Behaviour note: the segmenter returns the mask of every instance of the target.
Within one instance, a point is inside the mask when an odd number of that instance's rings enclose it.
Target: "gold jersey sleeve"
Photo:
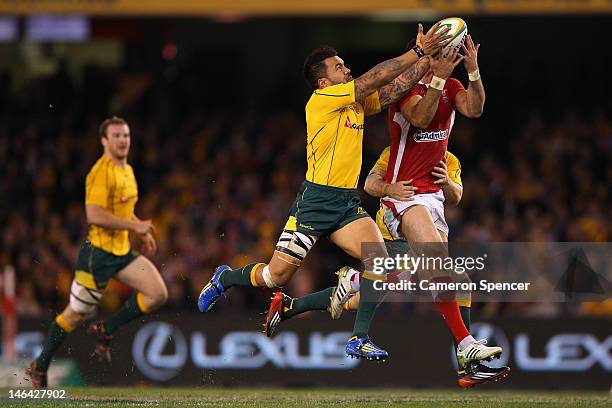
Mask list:
[[[138,192],[136,180],[131,165],[122,167],[114,163],[111,159],[104,155],[94,165],[86,177],[85,205],[98,205],[117,217],[129,220],[133,218],[135,205],[138,199]],[[114,230],[91,224],[89,228],[88,239],[92,245],[115,255],[125,255],[130,251],[129,235],[127,230]]]
[[[371,94],[366,98],[365,103],[364,109],[365,113],[366,116],[370,116],[379,113],[381,110],[380,100],[378,91],[375,91],[375,92]]]
[[[447,171],[450,179],[456,183],[462,186],[461,173],[461,165],[459,160],[454,154],[449,151],[447,151],[445,155],[446,162],[447,166]]]
[[[308,167],[305,180],[318,184],[341,188],[352,189],[356,188],[361,170],[364,121],[366,109],[373,113],[380,109],[380,104],[377,92],[373,94],[364,103],[366,107],[355,101],[355,93],[354,80],[344,84],[338,84],[314,91],[305,108],[307,131],[307,155]]]
[[[370,171],[369,174],[376,172],[377,173],[381,173],[386,174],[387,169],[389,161],[390,153],[390,146],[387,146],[382,152],[374,165]]]

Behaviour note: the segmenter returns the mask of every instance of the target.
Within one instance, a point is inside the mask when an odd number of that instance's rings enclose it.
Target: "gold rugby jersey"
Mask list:
[[[128,164],[123,167],[119,166],[104,154],[94,165],[86,177],[86,192],[85,205],[95,205],[105,208],[115,216],[128,220],[132,219],[138,196],[137,184],[132,167]],[[130,249],[128,230],[113,230],[90,224],[88,239],[94,246],[115,255],[126,255]]]
[[[308,168],[306,176],[306,180],[314,183],[341,188],[356,188],[361,170],[364,123],[364,116],[379,113],[381,109],[378,92],[374,92],[365,99],[365,107],[355,100],[355,91],[354,80],[344,84],[338,84],[314,91],[305,107],[307,130],[307,156]]]

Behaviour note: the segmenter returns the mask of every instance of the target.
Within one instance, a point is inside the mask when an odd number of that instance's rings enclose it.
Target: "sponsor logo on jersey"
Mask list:
[[[443,102],[448,103],[449,101],[448,91],[445,87],[442,92],[442,98]]]
[[[120,201],[121,203],[125,203],[137,197],[134,195],[130,196],[122,196],[120,197]]]
[[[447,138],[448,131],[446,130],[428,132],[419,130],[414,135],[414,140],[417,142],[431,142],[443,140]]]
[[[363,130],[364,128],[364,124],[355,124],[351,123],[349,118],[347,116],[344,127],[351,128],[357,130]]]

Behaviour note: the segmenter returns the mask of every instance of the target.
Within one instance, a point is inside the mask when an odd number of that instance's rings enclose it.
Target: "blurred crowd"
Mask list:
[[[235,266],[269,259],[305,171],[305,125],[302,111],[266,111],[225,109],[202,104],[199,92],[192,92],[189,74],[178,82],[158,81],[146,75],[109,72],[90,66],[77,83],[62,69],[53,75],[11,90],[9,74],[2,74],[0,125],[0,226],[0,267],[11,263],[17,271],[18,313],[24,317],[48,316],[61,310],[67,302],[77,251],[87,232],[83,201],[85,175],[102,152],[96,129],[108,111],[127,118],[132,130],[131,161],[139,184],[138,217],[154,219],[159,250],[154,260],[170,290],[167,309],[182,313],[194,311],[197,295],[217,264],[226,263]],[[604,113],[594,110],[586,115],[569,112],[552,120],[536,111],[519,123],[509,124],[512,137],[501,141],[474,121],[457,120],[449,147],[461,160],[465,195],[459,206],[446,208],[451,241],[609,241],[612,237],[612,210],[610,192],[612,181],[612,122]],[[348,261],[338,250],[322,240],[287,290],[296,297],[333,284],[333,271]],[[362,178],[388,142],[385,114],[367,121]],[[222,309],[262,308],[266,295],[250,290],[235,290]],[[104,299],[103,310],[113,310],[131,290],[113,281]],[[374,215],[378,201],[361,192],[367,210]],[[535,314],[538,306],[522,305],[514,310]],[[405,311],[407,307],[390,307],[388,313]],[[497,307],[490,313],[504,313],[504,307]],[[541,313],[558,313],[556,308]]]

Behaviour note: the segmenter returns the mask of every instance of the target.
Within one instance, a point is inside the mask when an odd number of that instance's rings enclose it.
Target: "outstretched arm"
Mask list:
[[[452,50],[446,56],[439,54],[437,58],[431,62],[431,66],[433,74],[432,82],[423,97],[416,95],[412,96],[402,107],[402,113],[407,120],[414,126],[423,129],[428,127],[436,113],[444,85],[445,81],[449,78],[454,68],[464,58],[456,51]]]
[[[460,113],[465,116],[471,118],[477,118],[482,115],[485,101],[485,93],[483,84],[480,75],[477,60],[477,56],[480,44],[475,45],[470,35],[468,35],[466,41],[466,45],[461,46],[465,56],[464,65],[469,77],[469,83],[467,91],[463,91],[458,93],[455,98],[455,104]]]
[[[430,64],[429,57],[423,57],[415,64],[410,67],[390,83],[386,85],[379,90],[379,97],[382,110],[383,109],[395,103],[425,75],[429,68]]]
[[[419,57],[415,50],[411,50],[398,57],[381,62],[364,74],[355,80],[355,100],[364,104],[366,97],[389,83],[418,61]],[[439,23],[437,23],[425,34],[422,33],[423,27],[419,23],[418,35],[421,39],[422,46],[421,48],[424,53],[428,55],[435,54],[450,36],[446,34],[451,27],[448,27],[436,33]]]

